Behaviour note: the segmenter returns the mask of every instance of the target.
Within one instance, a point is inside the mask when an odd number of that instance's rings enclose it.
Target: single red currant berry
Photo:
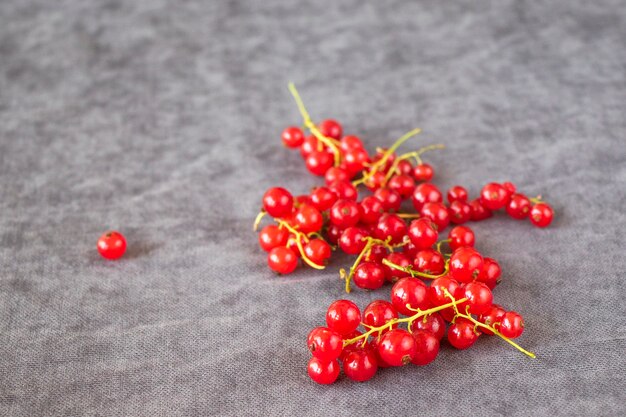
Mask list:
[[[465,223],[471,219],[472,208],[468,203],[457,200],[450,204],[448,211],[449,217],[451,222],[455,224],[461,224]]]
[[[369,290],[374,290],[380,288],[385,281],[385,272],[381,265],[373,262],[361,262],[357,268],[353,277],[354,282],[357,287]]]
[[[365,343],[365,346],[362,345],[362,341],[358,342],[345,345],[340,355],[339,360],[342,361],[350,353],[357,350],[370,349],[371,351],[370,343],[368,342]],[[344,343],[349,340],[357,337],[363,334],[360,331],[356,330],[344,335],[342,335]]]
[[[269,225],[264,227],[259,234],[258,240],[261,247],[264,251],[269,251],[274,248],[280,246],[286,246],[289,236],[289,232],[285,229],[275,225]]]
[[[397,165],[396,172],[400,174],[401,175],[407,175],[412,176],[413,174],[413,165],[407,160],[400,160]]]
[[[292,212],[293,206],[293,196],[286,189],[279,187],[273,187],[266,191],[263,197],[263,208],[271,217],[280,218],[288,215]]]
[[[408,231],[408,235],[411,242],[418,249],[427,249],[437,242],[438,236],[438,232],[434,223],[428,218],[420,218],[411,222]]]
[[[412,361],[413,364],[423,366],[428,364],[435,360],[439,352],[440,343],[438,338],[430,332],[421,330],[419,330],[412,334],[415,342],[416,353]]]
[[[369,253],[365,254],[363,260],[369,262],[374,262],[382,265],[382,261],[388,254],[388,250],[382,245],[375,244],[371,246]]]
[[[326,314],[326,321],[328,328],[342,335],[346,335],[355,331],[360,324],[361,318],[361,314],[357,305],[351,301],[347,300],[337,300],[330,305]]]
[[[362,142],[357,136],[350,135],[340,138],[340,147],[341,151],[345,154],[351,151],[360,149],[364,149]]]
[[[420,181],[425,182],[430,181],[434,175],[434,171],[431,165],[423,163],[416,166],[413,171],[413,176],[416,181]]]
[[[387,212],[395,212],[399,210],[402,202],[401,196],[396,192],[387,188],[378,188],[374,193],[374,197],[380,200],[383,206],[383,210]]]
[[[483,258],[476,250],[470,247],[462,247],[455,250],[450,258],[449,267],[451,277],[461,283],[467,283],[476,279],[482,270],[483,266]]]
[[[363,184],[372,192],[382,187],[385,182],[386,177],[384,173],[380,171],[376,171],[366,178]]]
[[[414,268],[418,271],[426,274],[433,275],[439,275],[443,273],[445,266],[445,261],[441,253],[433,249],[425,249],[418,252],[415,257],[413,263]]]
[[[510,196],[508,191],[499,183],[489,183],[482,188],[480,196],[480,200],[482,205],[490,210],[497,210],[505,207],[508,202]]]
[[[391,366],[392,365],[387,364],[381,357],[379,353],[379,349],[378,348],[380,340],[377,338],[375,338],[369,342],[369,348],[375,355],[379,369],[382,368],[387,368]]]
[[[355,186],[351,182],[347,181],[339,181],[333,183],[329,185],[329,189],[335,193],[336,193],[339,199],[354,201],[356,201],[358,197],[358,192]]]
[[[369,380],[375,375],[378,369],[377,357],[375,353],[369,349],[360,349],[351,352],[343,359],[343,370],[347,377],[353,381],[362,382]]]
[[[359,205],[355,201],[347,200],[339,200],[331,207],[330,214],[330,222],[344,229],[348,227],[354,226],[358,223],[360,218]]]
[[[364,223],[370,224],[377,223],[379,219],[382,215],[384,213],[383,206],[380,200],[373,196],[368,196],[363,199],[359,204],[360,214],[360,220]]]
[[[315,327],[309,334],[307,340],[307,345],[313,356],[323,361],[331,361],[338,358],[343,348],[343,339],[339,333],[324,327]]]
[[[305,161],[306,166],[309,171],[313,174],[319,176],[324,176],[327,170],[333,166],[333,156],[325,150],[321,151],[313,150],[307,157]]]
[[[301,146],[304,141],[304,134],[302,130],[298,127],[293,127],[288,127],[284,129],[281,135],[282,140],[284,145],[289,148],[297,148]]]
[[[426,331],[431,333],[438,339],[436,340],[441,340],[445,334],[446,330],[446,325],[444,320],[440,314],[436,312],[418,319],[410,323],[409,330],[414,334],[419,331]]]
[[[481,204],[480,199],[475,199],[470,203],[471,211],[471,221],[480,221],[484,220],[493,216],[493,214],[490,210],[486,208]]]
[[[393,152],[387,155],[387,149],[383,148],[378,148],[377,152],[372,161],[372,165],[378,163],[385,158],[384,164],[377,169],[383,172],[383,173],[387,173],[390,168],[395,161],[397,155]]]
[[[332,167],[326,171],[325,176],[325,182],[327,186],[332,184],[337,181],[350,181],[351,177],[349,173],[345,170],[341,168],[337,167]]]
[[[331,208],[334,203],[338,200],[337,194],[326,187],[316,187],[311,191],[310,198],[310,205],[311,205],[320,211],[325,211]]]
[[[310,136],[305,137],[303,142],[300,147],[300,151],[302,158],[306,160],[310,153],[314,151],[318,151],[326,149],[325,145],[320,144],[320,143],[316,137],[312,135],[308,135]]]
[[[548,204],[544,203],[538,203],[533,206],[530,213],[530,220],[532,224],[538,227],[543,228],[548,226],[552,222],[553,216],[553,210]]]
[[[405,175],[394,175],[389,181],[387,185],[391,190],[396,191],[400,195],[403,200],[411,196],[415,188],[415,183],[412,177]]]
[[[467,319],[460,317],[455,320],[455,321],[448,329],[447,338],[451,345],[456,348],[461,350],[469,348],[477,341],[479,334],[475,330],[475,325]]]
[[[413,337],[408,331],[401,329],[394,329],[385,333],[378,344],[378,351],[381,358],[388,364],[392,366],[402,366],[408,364],[415,358],[416,350],[415,341]]]
[[[366,231],[358,227],[349,227],[344,230],[339,239],[338,243],[340,247],[346,254],[353,255],[359,254],[365,247],[368,242],[364,239],[369,236]]]
[[[295,255],[298,259],[301,255],[300,250],[297,243],[299,238],[292,234],[290,234],[288,239],[287,242],[286,247],[292,251]],[[300,242],[303,248],[306,242],[301,238],[300,237]]]
[[[379,220],[376,226],[375,235],[376,238],[384,241],[391,237],[390,244],[398,244],[402,242],[407,234],[407,230],[406,223],[401,218],[394,214],[384,214]]]
[[[506,207],[506,211],[509,216],[515,219],[519,219],[520,220],[528,217],[531,209],[531,202],[525,195],[521,194],[513,194],[509,202]]]
[[[338,140],[342,137],[342,133],[343,133],[341,124],[333,119],[327,119],[322,121],[318,127],[319,131],[321,132],[323,136],[334,139]]]
[[[428,290],[425,284],[419,279],[410,277],[406,277],[397,281],[393,286],[391,292],[391,302],[399,313],[408,316],[414,315],[416,309],[427,310],[430,305],[428,299]]]
[[[295,197],[294,198],[293,207],[296,209],[305,204],[312,205],[312,202],[310,196],[306,195],[300,195]]]
[[[493,300],[493,296],[491,291],[484,283],[478,282],[471,282],[465,285],[463,297],[468,299],[467,304],[469,307],[469,313],[477,315],[484,313],[491,307]],[[463,306],[463,312],[465,307]]]
[[[123,235],[116,231],[108,231],[99,238],[97,242],[97,248],[100,255],[106,259],[111,260],[120,259],[118,258],[122,257],[126,250],[126,241]]]
[[[433,280],[429,288],[429,294],[428,294],[431,305],[436,306],[440,306],[452,302],[451,298],[448,297],[444,289],[451,295],[455,294],[459,285],[457,281],[446,275],[437,279]]]
[[[443,203],[439,203],[427,202],[422,207],[420,213],[421,216],[428,218],[437,226],[438,230],[443,230],[449,225],[450,221],[448,210]]]
[[[311,239],[304,247],[304,252],[309,259],[314,263],[318,265],[325,265],[327,260],[331,257],[331,248],[328,243],[321,239]]]
[[[270,250],[268,254],[268,266],[274,271],[280,274],[288,274],[292,272],[296,269],[297,265],[298,258],[294,252],[290,249],[285,246],[279,246]]]
[[[477,279],[479,281],[485,283],[492,291],[501,280],[500,278],[501,274],[501,269],[497,261],[493,258],[485,257],[483,260],[483,268]]]
[[[468,197],[468,193],[466,189],[464,187],[460,186],[457,185],[450,188],[447,193],[447,198],[450,203],[452,203],[455,201],[467,202]]]
[[[402,252],[410,259],[414,259],[419,250],[413,243],[409,241],[402,248]]]
[[[369,156],[366,150],[362,148],[356,149],[345,152],[343,160],[344,168],[349,172],[355,174],[363,170],[366,164],[370,162]]]
[[[393,252],[385,257],[388,261],[397,265],[401,267],[406,268],[411,266],[411,262],[409,258],[403,253],[397,252]],[[388,266],[383,263],[383,268],[385,271],[385,277],[387,281],[392,282],[396,282],[398,279],[410,276],[409,272],[405,272]]]
[[[452,228],[448,236],[450,240],[449,244],[450,248],[454,251],[461,247],[473,247],[475,243],[475,236],[473,231],[469,227],[463,226],[457,226]]]
[[[516,193],[516,187],[513,183],[509,182],[505,182],[501,184],[511,196],[512,195]]]
[[[318,232],[322,228],[323,224],[323,217],[319,210],[310,205],[302,204],[298,209],[295,216],[295,219],[298,230],[303,233],[308,234],[314,232]]]
[[[497,329],[502,335],[511,339],[517,338],[523,333],[524,329],[524,323],[523,319],[521,315],[514,311],[507,311],[501,319],[499,327]]]
[[[371,327],[379,327],[398,317],[398,313],[391,303],[384,300],[374,300],[364,309],[362,317],[363,323]],[[395,324],[391,327],[396,328],[398,324]]]
[[[494,327],[500,323],[506,312],[500,305],[493,304],[486,312],[482,314],[478,317],[478,321],[492,327]],[[481,328],[481,332],[488,335],[493,335],[494,333],[492,331],[485,328]]]
[[[315,383],[327,385],[334,383],[338,377],[340,372],[340,366],[338,361],[334,360],[326,362],[314,357],[309,360],[307,371],[310,377]]]
[[[419,213],[425,204],[431,202],[435,203],[439,203],[443,201],[442,195],[439,189],[434,185],[430,183],[423,183],[416,186],[412,195],[412,201],[415,208]]]
[[[331,244],[336,245],[344,229],[338,226],[333,224],[329,224],[326,230],[326,235],[325,235],[327,239]]]

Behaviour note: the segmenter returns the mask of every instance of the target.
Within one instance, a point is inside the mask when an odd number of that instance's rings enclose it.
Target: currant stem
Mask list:
[[[437,243],[436,250],[441,253],[441,245],[444,243],[448,243],[452,240],[450,239],[446,239],[442,240]]]
[[[306,254],[302,245],[302,240],[308,243],[309,237],[305,234],[298,231],[287,223],[279,219],[274,219],[281,227],[285,227],[288,231],[295,235],[296,243],[301,256],[304,262],[310,266],[315,269],[321,270],[325,269],[325,265],[319,265],[313,262]]]
[[[362,258],[370,252],[372,247],[376,244],[384,245],[389,250],[393,251],[393,246],[388,243],[390,242],[370,237],[366,237],[362,239],[367,241],[365,246],[356,259],[354,263],[350,269],[347,275],[345,269],[341,268],[339,272],[341,279],[345,279],[345,289],[346,293],[350,293],[351,289],[350,284],[356,270],[356,269],[360,264]]]
[[[429,274],[414,270],[411,266],[404,267],[399,265],[392,262],[387,259],[382,259],[382,263],[394,269],[402,271],[408,273],[413,277],[418,276],[423,278],[432,279],[436,279],[443,276],[447,274],[449,269],[448,262],[445,263],[444,270],[442,274],[436,275]]]
[[[421,148],[416,151],[406,153],[401,155],[397,157],[389,170],[386,175],[384,184],[395,174],[400,161],[408,159],[413,158],[415,159],[417,164],[421,164],[422,162],[420,155],[425,152],[438,149],[444,149],[446,145],[440,144],[433,144]]]
[[[397,216],[404,219],[416,219],[421,217],[421,215],[417,213],[396,213]]]
[[[259,225],[262,219],[262,218],[268,213],[263,210],[261,210],[256,217],[253,226],[253,231],[257,231]]]

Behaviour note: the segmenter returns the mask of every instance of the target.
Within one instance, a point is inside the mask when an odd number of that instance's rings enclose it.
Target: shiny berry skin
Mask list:
[[[450,248],[454,251],[461,247],[474,247],[475,241],[475,236],[473,231],[469,227],[463,226],[456,226],[449,231],[448,238],[450,240],[449,244]]]
[[[414,259],[419,250],[410,240],[409,242],[405,244],[402,248],[402,253],[406,255],[409,259]]]
[[[380,171],[377,171],[372,174],[366,178],[364,184],[370,191],[374,191],[382,187],[385,181],[386,177],[384,173]]]
[[[351,182],[347,181],[337,181],[328,186],[328,187],[332,192],[336,193],[339,199],[354,201],[356,201],[358,197],[358,192],[355,186]]]
[[[319,210],[310,205],[304,204],[298,208],[295,216],[295,220],[298,231],[307,234],[314,232],[318,232],[322,228],[323,224],[323,217]]]
[[[511,195],[515,194],[517,189],[515,185],[516,184],[514,184],[510,182],[506,182],[502,183],[502,185],[509,194],[510,195]]]
[[[415,188],[415,183],[412,177],[405,175],[394,175],[389,181],[387,185],[391,190],[396,191],[400,195],[402,199],[406,199],[411,196]]]
[[[515,219],[521,220],[529,216],[531,209],[532,202],[525,195],[521,194],[513,194],[509,202],[506,207],[506,211],[509,216]]]
[[[390,244],[397,244],[402,242],[407,233],[407,227],[405,222],[401,218],[394,214],[384,214],[379,220],[376,226],[375,233],[375,238],[385,241],[389,237],[391,237]]]
[[[305,204],[312,205],[310,196],[306,195],[299,195],[294,197],[294,200],[293,205],[295,209],[297,209],[301,206]]]
[[[297,243],[298,239],[295,235],[291,234],[290,234],[288,239],[287,242],[286,247],[289,249],[299,258],[301,257],[301,254]],[[303,248],[306,242],[301,238],[300,237],[300,242]]]
[[[413,176],[416,181],[426,182],[431,180],[434,175],[434,171],[431,165],[423,163],[416,166],[413,171]]]
[[[357,287],[369,290],[374,290],[382,287],[385,281],[385,272],[381,265],[373,262],[361,262],[355,271],[353,278],[354,283]]]
[[[500,325],[496,328],[502,335],[511,339],[517,338],[523,333],[524,329],[524,322],[522,316],[518,313],[514,311],[509,311],[504,314],[500,321]]]
[[[357,305],[351,301],[347,300],[336,300],[329,307],[326,314],[326,321],[328,328],[342,335],[346,335],[356,330],[360,324],[361,318],[361,314]]]
[[[537,227],[543,228],[548,226],[552,222],[553,216],[553,210],[548,204],[544,203],[538,203],[533,206],[531,210],[529,218],[532,224]]]
[[[396,172],[402,175],[407,175],[412,177],[413,171],[413,165],[407,160],[402,160],[398,162],[397,167],[397,171]]]
[[[508,191],[499,183],[489,183],[482,188],[480,195],[480,201],[482,205],[486,208],[490,210],[498,210],[505,207],[508,202],[510,196]]]
[[[398,279],[410,276],[409,272],[405,272],[388,266],[383,263],[383,268],[385,271],[385,277],[387,281],[392,282],[396,282]],[[411,267],[411,260],[403,253],[397,252],[393,252],[388,255],[384,258],[391,262],[402,267]]]
[[[483,268],[481,272],[478,276],[477,280],[484,283],[492,290],[500,283],[501,269],[498,263],[495,259],[487,257],[483,257]]]
[[[438,230],[443,230],[450,224],[450,218],[447,207],[442,203],[426,202],[422,207],[420,211],[420,215],[426,218],[429,218],[436,225]]]
[[[412,221],[408,229],[408,235],[411,242],[418,249],[426,249],[432,247],[437,241],[439,235],[436,227],[432,221],[428,218],[421,218]]]
[[[428,289],[422,281],[416,278],[406,277],[397,281],[393,286],[391,292],[391,302],[398,312],[406,316],[411,316],[416,313],[408,308],[407,307],[407,303],[413,310],[417,309],[424,310],[428,309],[430,305],[428,299]]]
[[[386,156],[385,162],[378,169],[386,174],[395,160],[396,154],[392,152]],[[372,164],[377,163],[383,159],[386,155],[387,149],[383,148],[378,148],[377,152],[372,161]]]
[[[359,204],[360,214],[360,219],[363,223],[372,224],[377,223],[379,219],[382,215],[384,213],[383,206],[380,200],[373,196],[368,196],[363,199]]]
[[[334,203],[338,200],[337,194],[326,187],[316,187],[311,191],[309,204],[311,205],[320,211],[325,211],[331,208]]]
[[[475,199],[470,202],[471,212],[471,221],[480,221],[484,220],[493,216],[492,211],[486,208],[481,204],[480,199]]]
[[[471,282],[466,284],[463,290],[462,298],[468,298],[468,301],[462,304],[457,306],[461,312],[465,312],[465,305],[468,305],[470,314],[478,315],[487,312],[492,305],[493,301],[493,296],[491,290],[484,283],[478,282]]]
[[[327,362],[321,360],[313,356],[309,361],[307,369],[310,377],[315,383],[326,385],[334,383],[338,377],[340,372],[340,366],[338,361],[334,360]]]
[[[366,231],[358,227],[347,227],[343,232],[340,237],[338,241],[339,246],[346,254],[353,255],[359,254],[365,247],[367,243],[365,239],[368,235]]]
[[[119,259],[125,253],[127,245],[124,236],[120,233],[116,231],[108,231],[99,238],[97,242],[97,249],[101,256],[106,259],[111,260]]]
[[[312,135],[308,135],[310,136],[305,137],[303,142],[300,147],[300,151],[302,158],[306,160],[309,154],[314,151],[324,150],[326,149],[325,145],[321,145],[317,138]]]
[[[375,375],[378,369],[377,356],[371,349],[359,349],[351,352],[343,359],[343,370],[347,377],[353,381],[362,382],[369,380]]]
[[[434,185],[430,183],[423,183],[416,186],[414,191],[412,195],[412,201],[415,208],[419,212],[426,203],[439,203],[443,201],[442,195],[439,189]]]
[[[402,366],[408,364],[415,358],[416,350],[415,341],[413,337],[408,331],[401,329],[394,329],[385,333],[378,344],[378,352],[380,356],[385,362],[391,366]]]
[[[381,264],[383,259],[388,255],[388,250],[382,245],[375,244],[371,246],[369,253],[364,256],[363,260],[369,262],[375,262]]]
[[[447,338],[450,344],[454,347],[461,350],[471,347],[477,340],[479,336],[474,330],[475,324],[465,318],[459,317],[455,321],[448,329]]]
[[[446,289],[451,295],[455,294],[459,285],[457,281],[446,275],[437,279],[433,280],[430,286],[428,295],[431,305],[435,306],[439,306],[450,303],[452,301],[445,293],[444,289]]]
[[[374,193],[374,197],[380,200],[383,206],[383,210],[387,212],[395,212],[399,211],[402,201],[401,196],[396,192],[387,188],[378,188]]]
[[[365,346],[362,346],[362,341],[354,343],[344,346],[341,354],[340,355],[339,360],[342,361],[350,353],[357,350],[367,349],[371,349],[369,342],[366,342]],[[342,335],[344,343],[346,341],[362,335],[361,331],[356,330],[350,333]]]
[[[387,364],[380,356],[378,348],[379,342],[378,338],[373,338],[369,343],[369,348],[375,355],[377,360],[378,368],[387,368],[391,366],[392,365]]]
[[[333,224],[329,224],[326,230],[326,235],[325,235],[327,239],[331,244],[336,245],[344,229],[338,226]]]
[[[349,173],[344,169],[337,167],[332,167],[326,171],[325,176],[325,182],[327,186],[337,181],[350,181],[351,177]]]
[[[433,249],[425,249],[418,252],[415,257],[413,263],[414,269],[420,272],[431,275],[438,275],[442,274],[445,268],[445,261],[443,255],[439,252]]]
[[[343,166],[348,172],[356,174],[364,169],[366,164],[370,162],[368,153],[365,149],[361,148],[360,149],[356,149],[345,152],[343,156]]]
[[[371,327],[379,327],[394,319],[398,318],[398,314],[394,306],[390,303],[384,300],[374,300],[363,310],[362,319],[363,323]],[[398,324],[395,324],[391,327],[396,328]]]
[[[450,276],[461,283],[467,283],[476,279],[482,270],[483,266],[483,258],[475,249],[468,247],[463,247],[455,250],[451,256],[449,264]]]
[[[449,216],[451,222],[455,224],[461,224],[465,223],[471,219],[472,208],[468,203],[457,200],[452,202],[448,208],[448,212]]]
[[[446,325],[444,320],[439,313],[433,313],[423,318],[420,318],[412,322],[410,326],[410,331],[415,334],[418,331],[426,331],[432,333],[438,340],[442,339],[446,332]]]
[[[297,148],[301,146],[304,141],[304,134],[302,130],[298,127],[291,126],[293,127],[288,127],[284,129],[281,135],[281,138],[284,145],[289,148]]]
[[[468,198],[468,194],[467,190],[463,187],[458,185],[450,188],[447,193],[447,198],[450,203],[452,203],[455,201],[467,202]]]
[[[478,317],[478,321],[492,327],[498,328],[497,327],[502,320],[506,312],[501,306],[494,304],[485,312]],[[493,335],[494,333],[490,330],[481,327],[481,332],[488,335]]]
[[[318,127],[319,131],[326,137],[338,140],[342,137],[343,130],[341,125],[336,121],[332,119],[326,119],[321,122]]]
[[[292,211],[294,202],[293,197],[286,189],[279,187],[274,187],[267,190],[263,197],[263,208],[271,217],[280,218],[289,215]]]
[[[360,218],[359,205],[355,201],[347,200],[339,200],[331,207],[330,214],[330,222],[344,229],[348,227],[354,226],[358,223]]]
[[[362,141],[356,136],[351,135],[347,135],[340,139],[340,146],[339,144],[341,150],[344,154],[351,151],[360,149],[364,149]]]
[[[311,239],[304,247],[304,252],[309,259],[314,263],[318,265],[325,265],[327,260],[331,257],[331,248],[328,243],[321,239]]]
[[[314,357],[326,362],[331,361],[339,357],[343,348],[343,339],[339,333],[324,327],[315,327],[309,334],[307,340],[307,346]]]
[[[297,265],[298,257],[293,251],[285,246],[279,246],[274,248],[269,251],[267,260],[269,268],[280,274],[288,274],[292,272],[296,269]]]
[[[268,225],[261,230],[258,237],[259,243],[261,247],[264,251],[269,251],[274,248],[280,246],[286,246],[289,237],[289,233],[287,230],[276,225]]]
[[[430,332],[421,330],[419,330],[412,334],[415,342],[415,348],[416,352],[414,357],[411,362],[415,365],[423,366],[428,364],[435,360],[439,352],[440,343],[438,338]]]
[[[320,176],[324,176],[327,170],[333,166],[333,156],[325,150],[322,151],[314,150],[310,152],[306,158],[305,163],[307,168],[313,175]]]

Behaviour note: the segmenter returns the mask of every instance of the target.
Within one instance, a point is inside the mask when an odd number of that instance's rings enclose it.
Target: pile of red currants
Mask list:
[[[339,300],[332,304],[327,313],[327,328],[316,328],[309,335],[308,345],[313,355],[308,368],[312,380],[321,383],[333,383],[339,374],[340,360],[348,378],[358,381],[370,379],[379,367],[400,366],[409,363],[424,365],[435,359],[448,321],[447,340],[455,348],[464,349],[474,344],[480,334],[497,335],[530,356],[535,357],[510,340],[523,332],[523,321],[520,315],[493,304],[492,291],[500,281],[501,271],[498,261],[481,255],[474,247],[475,233],[464,223],[485,220],[502,208],[513,219],[528,219],[536,227],[546,227],[552,222],[553,210],[539,198],[530,198],[518,192],[511,182],[486,184],[482,189],[479,197],[470,201],[467,189],[457,185],[447,191],[445,205],[443,192],[431,182],[435,170],[421,159],[425,152],[444,148],[438,144],[426,146],[415,151],[399,154],[398,148],[421,130],[411,130],[386,149],[378,148],[374,154],[368,153],[357,136],[343,134],[342,126],[334,120],[325,120],[318,124],[313,123],[292,83],[290,88],[310,135],[306,137],[301,127],[289,127],[282,132],[283,145],[299,150],[310,173],[324,177],[325,185],[313,188],[309,194],[294,197],[289,191],[279,187],[270,188],[263,197],[263,208],[255,222],[255,231],[265,215],[271,216],[275,223],[264,227],[259,234],[259,244],[268,254],[267,263],[278,274],[289,274],[296,269],[300,260],[314,269],[323,269],[336,248],[357,258],[349,271],[339,270],[347,292],[351,292],[351,283],[366,290],[377,290],[386,282],[393,283],[391,301],[376,300],[362,312],[349,300]],[[402,202],[410,199],[415,212],[401,212]],[[369,195],[359,199],[358,186],[366,187]],[[454,227],[441,239],[441,234],[451,223]],[[398,328],[399,323],[406,323],[407,329]],[[361,325],[365,330],[362,334],[357,328]]]

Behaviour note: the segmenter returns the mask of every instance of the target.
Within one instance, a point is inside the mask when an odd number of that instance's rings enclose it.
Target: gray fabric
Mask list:
[[[5,0],[0,5],[0,416],[384,415],[527,416],[551,415],[626,416],[626,332],[624,236],[626,197],[626,9],[623,1],[366,2],[192,1],[109,1],[105,2]],[[499,340],[483,337],[471,351],[456,351],[447,346],[431,366],[384,370],[368,383],[358,384],[342,378],[330,388],[312,383],[306,374],[305,334],[322,321],[329,302],[344,296],[336,271],[348,261],[338,256],[323,273],[303,268],[287,278],[271,275],[250,227],[265,188],[279,184],[301,194],[320,181],[308,177],[298,154],[282,148],[278,137],[283,127],[301,121],[285,85],[295,80],[314,118],[335,117],[373,149],[419,125],[425,132],[404,149],[441,142],[449,148],[428,155],[442,187],[464,183],[474,196],[485,182],[512,180],[527,194],[543,194],[557,209],[553,227],[543,231],[501,215],[475,226],[478,249],[501,262],[505,279],[495,292],[498,302],[525,315],[527,328],[519,343],[538,354],[532,361]],[[127,255],[119,262],[104,262],[95,251],[95,239],[109,228],[120,229],[130,241]],[[389,287],[370,293],[356,291],[349,297],[364,307],[371,299],[388,297]]]

